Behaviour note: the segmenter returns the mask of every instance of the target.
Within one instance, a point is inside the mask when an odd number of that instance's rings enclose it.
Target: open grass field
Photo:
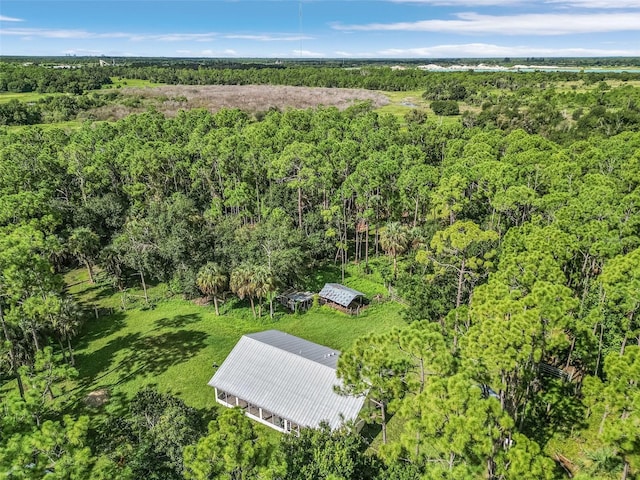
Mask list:
[[[428,102],[422,98],[423,89],[418,91],[411,91],[395,92],[379,91],[378,93],[387,97],[389,101],[389,103],[378,108],[377,111],[381,113],[385,113],[403,116],[413,109],[425,110],[431,113]]]
[[[35,102],[49,96],[66,95],[61,93],[49,93],[27,92],[22,93],[8,92],[0,92],[0,104],[9,102],[14,99],[23,102]],[[146,80],[121,78],[119,77],[112,77],[112,85],[105,85],[103,89],[99,90],[95,90],[95,92],[99,92],[115,88],[137,87],[140,88],[161,86],[163,84],[156,83]]]
[[[0,95],[0,104],[7,103],[12,100],[17,100],[21,102],[35,102],[45,97],[50,96],[61,95],[63,94],[52,94],[50,93],[46,94],[34,92],[15,93],[13,92],[2,92]]]
[[[118,77],[111,77],[112,85],[106,85],[102,88],[105,90],[113,88],[134,87],[153,87],[162,85],[164,84],[152,82],[152,81],[141,79],[134,79]]]
[[[43,130],[61,129],[67,131],[72,131],[77,129],[81,127],[83,121],[77,120],[70,120],[61,122],[37,124],[37,126]],[[4,126],[0,128],[5,128],[13,132],[18,132],[32,127],[32,125],[16,125],[12,126]]]
[[[242,334],[271,329],[278,329],[343,351],[357,338],[370,332],[383,332],[403,324],[401,317],[402,306],[393,302],[374,303],[357,317],[351,317],[326,307],[315,307],[306,313],[292,314],[280,310],[274,320],[268,317],[268,307],[261,318],[254,319],[248,306],[232,297],[223,304],[220,317],[216,316],[212,306],[199,306],[193,302],[180,299],[165,299],[166,290],[163,284],[150,288],[153,308],[141,308],[141,301],[137,297],[134,307],[124,311],[116,308],[120,303],[120,293],[113,294],[110,289],[87,284],[85,271],[75,270],[65,276],[71,292],[88,306],[96,305],[100,308],[114,308],[114,313],[88,320],[75,346],[76,364],[79,374],[73,397],[82,399],[90,392],[106,388],[113,397],[130,398],[145,385],[154,385],[161,391],[179,396],[188,404],[205,412],[216,408],[212,390],[207,383],[215,371],[213,365],[222,363]],[[386,290],[373,278],[361,277],[354,274],[345,279],[345,284],[364,291],[369,297]],[[313,281],[322,281],[328,272],[321,272]],[[142,293],[132,289],[131,298]],[[339,276],[331,279],[339,282]],[[75,404],[74,409],[83,407]]]

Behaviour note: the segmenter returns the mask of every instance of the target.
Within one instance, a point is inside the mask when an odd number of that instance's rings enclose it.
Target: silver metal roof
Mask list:
[[[327,421],[332,428],[336,428],[345,421],[355,419],[363,406],[364,398],[338,395],[334,391],[334,386],[341,385],[341,381],[337,378],[335,369],[340,352],[276,330],[271,330],[243,336],[209,382],[210,386],[223,390],[244,400],[303,426],[317,427],[322,421]]]
[[[337,283],[326,283],[323,288],[319,293],[319,297],[327,299],[342,306],[347,307],[356,298],[365,296],[363,293]]]

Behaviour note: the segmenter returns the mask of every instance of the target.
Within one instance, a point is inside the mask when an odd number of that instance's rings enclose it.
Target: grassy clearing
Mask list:
[[[422,98],[423,90],[418,91],[390,92],[380,91],[380,93],[388,97],[390,103],[376,109],[376,111],[382,114],[391,114],[400,117],[401,121],[404,121],[404,117],[412,110],[417,109],[425,112],[430,119],[437,118],[438,124],[453,124],[460,121],[461,115],[451,116],[438,116],[434,114],[430,107],[430,102]],[[479,108],[466,105],[465,103],[460,102],[460,108],[461,112],[469,110],[475,111]]]
[[[164,84],[142,79],[135,79],[116,77],[111,77],[112,84],[103,86],[103,90],[115,88],[132,87],[154,87],[164,85]]]
[[[76,346],[76,362],[79,373],[74,398],[80,398],[97,389],[106,388],[117,398],[130,398],[145,385],[154,385],[161,391],[177,395],[190,405],[206,412],[216,408],[211,388],[206,385],[214,372],[213,364],[221,364],[243,334],[269,329],[278,329],[343,351],[358,337],[373,331],[382,332],[403,324],[401,317],[401,306],[393,302],[375,303],[357,317],[351,317],[326,307],[315,307],[304,314],[289,314],[280,311],[274,320],[264,313],[262,318],[254,319],[247,304],[230,297],[222,306],[220,318],[216,316],[212,306],[199,306],[189,301],[178,299],[166,299],[166,287],[159,285],[152,287],[149,292],[155,307],[148,309],[138,307],[123,311],[119,310],[120,294],[113,294],[109,288],[86,284],[86,272],[77,269],[66,276],[70,291],[85,303],[103,308],[113,308],[115,313],[88,320]],[[373,280],[358,276],[352,271],[345,283],[370,295],[384,291],[384,287]],[[318,274],[312,281],[320,281],[336,272],[331,268]],[[128,294],[140,306],[140,290],[132,289]],[[339,276],[330,279],[336,282]]]
[[[423,90],[411,91],[395,92],[381,91],[379,93],[388,97],[390,104],[382,106],[377,109],[377,112],[403,116],[413,109],[425,110],[429,113],[432,113],[427,102],[422,97]]]
[[[66,131],[76,130],[81,127],[83,121],[79,120],[70,120],[68,121],[59,122],[53,123],[44,123],[32,125],[26,125],[4,126],[6,128],[10,131],[15,132],[19,132],[36,126],[44,130],[62,129]]]
[[[0,103],[7,103],[12,100],[17,100],[21,102],[35,102],[43,98],[50,96],[63,95],[59,93],[46,93],[46,94],[35,92],[13,93],[15,92],[2,92],[0,95]]]

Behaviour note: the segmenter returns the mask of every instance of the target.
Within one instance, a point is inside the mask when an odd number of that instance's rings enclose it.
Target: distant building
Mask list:
[[[333,388],[342,384],[335,374],[340,352],[277,330],[269,330],[243,336],[208,383],[214,388],[217,402],[228,407],[241,407],[249,417],[281,432],[298,432],[301,427],[316,427],[325,420],[333,430],[346,421],[355,420],[365,401],[363,397],[341,396]]]
[[[298,311],[304,311],[309,309],[313,303],[314,294],[310,292],[300,292],[292,289],[284,292],[277,297],[281,304],[293,312]]]
[[[365,296],[363,293],[337,283],[327,283],[319,293],[320,302],[351,314],[358,314],[362,307],[366,305],[365,300]]]

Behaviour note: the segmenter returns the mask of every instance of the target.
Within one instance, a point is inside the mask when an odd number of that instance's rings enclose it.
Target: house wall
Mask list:
[[[283,433],[289,433],[293,432],[299,435],[300,430],[300,426],[289,420],[264,409],[236,396],[215,388],[216,401],[225,406],[230,408],[241,407],[246,415],[256,421]]]

